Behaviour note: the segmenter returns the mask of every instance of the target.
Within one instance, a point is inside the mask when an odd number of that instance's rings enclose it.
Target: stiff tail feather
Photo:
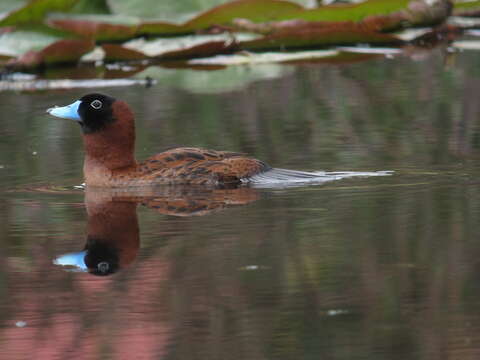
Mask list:
[[[255,175],[248,179],[248,183],[256,187],[273,187],[296,186],[306,184],[320,184],[331,181],[354,177],[390,176],[394,171],[355,172],[323,172],[325,171],[309,172],[275,168],[273,168]]]

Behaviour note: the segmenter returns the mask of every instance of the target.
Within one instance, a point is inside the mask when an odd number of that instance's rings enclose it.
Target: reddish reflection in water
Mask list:
[[[86,271],[95,275],[110,275],[130,265],[135,259],[140,246],[139,228],[136,210],[138,204],[148,207],[162,214],[185,217],[192,216],[202,216],[234,206],[244,205],[259,199],[260,195],[254,189],[243,187],[221,188],[171,187],[162,187],[141,189],[136,191],[128,190],[89,189],[86,193],[85,202],[88,217],[87,224],[87,235],[85,247],[82,251],[63,255],[54,260],[54,264],[69,267],[75,271]]]

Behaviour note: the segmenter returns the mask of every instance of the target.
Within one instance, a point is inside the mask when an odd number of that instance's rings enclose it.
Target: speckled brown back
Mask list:
[[[241,180],[270,169],[267,165],[258,160],[246,157],[239,153],[214,151],[196,148],[177,148],[153,156],[143,162],[139,163],[134,171],[130,170],[123,172],[118,172],[115,176],[119,179],[131,180],[139,184],[143,182],[150,183],[189,184],[207,184],[211,185],[240,183]]]

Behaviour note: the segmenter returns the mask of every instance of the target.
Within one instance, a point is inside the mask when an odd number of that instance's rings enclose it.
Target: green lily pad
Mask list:
[[[284,19],[292,19],[292,18],[310,21],[326,21],[331,22],[354,21],[360,21],[369,16],[388,15],[405,9],[412,0],[368,0],[355,4],[344,4],[323,6],[313,9],[305,10],[297,13],[290,14]]]
[[[198,15],[183,24],[179,24],[168,22],[143,22],[138,29],[139,34],[164,35],[179,35],[208,29],[214,26],[220,26],[235,27],[235,20],[240,18],[255,23],[266,23],[274,21],[299,20],[314,22],[336,23],[341,22],[363,22],[366,29],[378,31],[393,30],[401,27],[406,23],[414,25],[428,25],[441,22],[449,15],[450,7],[448,0],[369,0],[356,4],[346,4],[323,6],[312,9],[307,9],[295,3],[281,0],[235,0],[213,8]]]
[[[13,11],[0,21],[0,27],[7,26],[14,26],[22,24],[39,22],[43,20],[47,13],[56,11],[58,12],[70,10],[79,0],[33,0],[19,9]]]
[[[143,0],[115,0],[110,2],[110,6],[114,14],[126,14],[145,19],[155,19],[161,21],[173,21],[178,24],[187,20],[193,17],[197,14],[229,2],[228,0],[191,0],[173,1]],[[301,5],[312,5],[312,0],[295,0],[291,2]]]
[[[211,9],[197,16],[183,25],[188,29],[196,30],[210,27],[215,24],[222,24],[229,23],[236,18],[247,18],[254,22],[264,22],[277,20],[295,13],[303,11],[303,7],[295,3],[278,0],[235,0]]]
[[[191,33],[195,31],[205,29],[215,25],[230,24],[234,18],[247,18],[252,21],[260,22],[273,21],[293,12],[304,10],[304,8],[296,3],[280,0],[235,0],[218,6],[204,12],[194,17],[190,20],[182,24],[177,24],[166,22],[147,22],[140,25],[139,29],[139,33],[146,34],[176,34]]]
[[[458,1],[458,0],[453,3],[454,7],[453,11],[453,15],[458,16],[479,16],[480,14],[480,1],[476,0],[472,1]]]
[[[70,12],[78,14],[111,14],[110,7],[106,0],[79,0],[71,10]]]

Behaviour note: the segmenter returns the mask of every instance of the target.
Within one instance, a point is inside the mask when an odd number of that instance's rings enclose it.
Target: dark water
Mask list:
[[[480,354],[480,259],[480,182],[479,72],[480,53],[464,52],[448,58],[439,49],[421,58],[374,59],[367,62],[339,66],[311,64],[268,68],[265,76],[230,88],[220,89],[231,80],[231,72],[193,72],[189,70],[168,70],[177,81],[162,82],[151,88],[134,87],[101,89],[130,103],[137,114],[139,159],[171,146],[186,145],[246,152],[277,167],[307,170],[354,171],[395,170],[394,176],[343,180],[319,186],[278,189],[207,190],[163,188],[154,193],[120,193],[74,190],[72,186],[82,183],[82,144],[76,124],[47,117],[44,112],[49,106],[68,104],[89,90],[18,93],[0,92],[0,327],[1,359],[52,359],[477,359]],[[87,245],[92,263],[107,262],[106,272],[117,271],[109,277],[67,270],[53,262],[63,255],[83,251]]]

